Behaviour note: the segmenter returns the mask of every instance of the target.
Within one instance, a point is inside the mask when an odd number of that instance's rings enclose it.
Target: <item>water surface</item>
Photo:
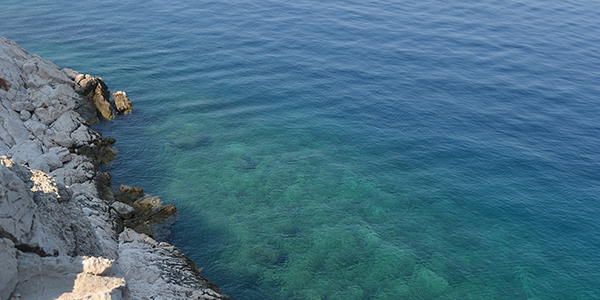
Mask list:
[[[116,137],[120,155],[110,169],[114,183],[140,186],[179,208],[181,218],[167,239],[185,251],[225,293],[236,299],[600,299],[600,242],[598,221],[600,193],[600,102],[599,3],[594,1],[366,1],[178,1],[8,1],[0,6],[0,34],[60,66],[103,77],[112,91],[125,90],[134,103],[134,113],[97,127],[106,136]]]

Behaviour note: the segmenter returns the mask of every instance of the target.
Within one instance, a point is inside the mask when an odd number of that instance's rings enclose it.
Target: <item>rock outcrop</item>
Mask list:
[[[201,276],[193,263],[178,248],[163,242],[157,242],[149,236],[154,229],[145,225],[171,219],[176,213],[175,208],[143,193],[143,189],[124,187],[115,194],[110,188],[110,174],[98,172],[98,164],[110,162],[117,155],[113,148],[114,139],[105,138],[90,127],[91,122],[114,118],[114,106],[110,101],[110,93],[101,78],[81,74],[69,69],[62,69],[36,55],[30,55],[13,41],[0,36],[0,299],[229,299],[218,292],[218,288]],[[119,94],[118,112],[131,111],[131,105],[125,93]]]
[[[118,92],[113,93],[113,98],[115,103],[116,109],[119,113],[130,113],[132,109],[132,104],[130,100],[127,96],[125,92],[121,91],[116,91]]]
[[[94,106],[101,117],[106,120],[111,120],[115,117],[113,111],[114,107],[110,101],[110,92],[101,77],[94,77],[88,74],[85,75],[79,74],[75,76],[74,80],[77,84],[76,87],[76,91],[88,98]],[[98,120],[91,118],[92,124]]]

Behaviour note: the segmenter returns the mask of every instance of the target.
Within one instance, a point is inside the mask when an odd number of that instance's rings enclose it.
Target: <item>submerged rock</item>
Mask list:
[[[89,143],[79,147],[76,149],[76,153],[87,156],[91,158],[99,164],[107,164],[111,162],[115,159],[117,154],[115,149],[112,146],[112,142],[115,142],[111,139],[94,139]],[[83,140],[88,139],[84,137]]]
[[[445,278],[426,268],[418,268],[415,272],[411,284],[412,288],[415,290],[415,294],[431,297],[441,294],[449,288],[449,283]]]
[[[137,187],[132,187],[125,185],[121,185],[118,192],[117,192],[115,196],[115,200],[129,205],[132,205],[134,201],[144,196],[144,192],[143,188]]]
[[[139,233],[143,233],[149,236],[154,236],[159,235],[169,226],[176,220],[177,214],[177,209],[172,205],[164,205],[161,199],[146,194],[145,196],[133,202],[132,207],[134,211],[134,216],[123,221],[124,226],[130,228]],[[165,222],[170,219],[172,222]]]

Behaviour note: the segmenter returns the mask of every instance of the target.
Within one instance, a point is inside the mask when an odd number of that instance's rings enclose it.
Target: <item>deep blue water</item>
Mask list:
[[[13,39],[29,51],[59,65],[104,78],[112,91],[125,90],[134,103],[134,113],[96,126],[104,135],[116,138],[120,156],[110,168],[114,183],[140,186],[179,208],[181,216],[167,239],[185,251],[225,293],[236,299],[600,299],[600,50],[599,1],[340,1],[336,0],[260,1],[7,1],[0,4],[0,35]]]

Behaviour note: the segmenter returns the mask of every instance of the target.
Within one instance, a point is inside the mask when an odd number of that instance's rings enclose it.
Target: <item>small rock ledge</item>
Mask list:
[[[110,189],[110,174],[98,171],[98,165],[112,161],[117,156],[113,147],[114,139],[104,138],[89,125],[102,119],[111,120],[116,114],[132,112],[131,102],[124,92],[113,93],[114,103],[110,102],[110,93],[102,78],[81,74],[69,69],[61,69],[35,55],[31,55],[12,41],[0,36],[0,300],[19,299],[230,299],[220,293],[218,288],[200,275],[196,266],[176,247],[152,238],[161,234],[161,224],[172,222],[178,217],[175,207],[163,204],[158,198],[145,194],[142,189],[123,186],[117,192]]]

